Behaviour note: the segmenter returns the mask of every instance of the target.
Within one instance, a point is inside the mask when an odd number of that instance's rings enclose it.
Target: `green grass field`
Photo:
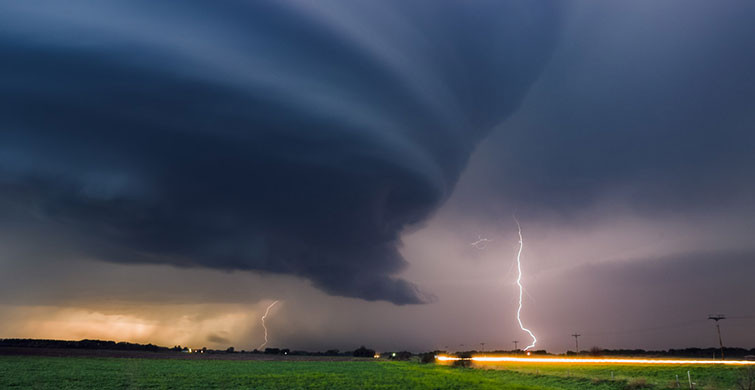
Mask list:
[[[610,389],[673,388],[675,375],[683,379],[681,388],[687,388],[686,374],[689,369],[698,389],[734,389],[743,368],[729,367],[684,367],[680,366],[658,367],[636,366],[574,366],[529,364],[479,368],[460,368],[411,362],[367,361],[247,361],[102,358],[71,358],[16,356],[0,356],[0,389],[192,389],[197,388],[222,389],[512,389]]]

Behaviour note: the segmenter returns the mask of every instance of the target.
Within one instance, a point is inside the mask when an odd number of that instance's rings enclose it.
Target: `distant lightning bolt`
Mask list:
[[[483,238],[478,235],[478,239],[470,244],[472,246],[478,249],[484,249],[487,247],[487,243],[493,241],[492,239],[484,238]]]
[[[264,315],[261,317],[261,321],[264,331],[264,342],[256,349],[261,350],[268,342],[268,332],[265,324],[265,320],[270,310],[274,305],[278,303],[278,300],[276,300],[270,304],[267,308]]]
[[[516,283],[519,288],[519,300],[517,314],[517,320],[521,329],[526,332],[531,336],[533,340],[531,344],[523,349],[525,351],[529,349],[534,347],[537,341],[535,335],[528,329],[524,327],[520,316],[523,304],[522,305],[523,295],[523,286],[521,283],[522,276],[521,263],[521,255],[523,247],[523,239],[521,226],[518,219],[514,216],[518,229],[519,241],[519,248],[517,254],[516,261],[517,259],[518,277]]]

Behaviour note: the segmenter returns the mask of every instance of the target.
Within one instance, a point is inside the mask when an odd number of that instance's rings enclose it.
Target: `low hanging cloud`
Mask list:
[[[0,11],[0,76],[0,127],[0,230],[21,236],[14,246],[44,246],[30,249],[52,263],[76,257],[123,263],[159,263],[194,267],[267,272],[301,276],[329,294],[404,304],[429,300],[414,283],[395,277],[407,264],[398,251],[401,231],[421,223],[448,197],[474,146],[496,125],[514,111],[550,57],[559,27],[559,9],[550,3],[448,2],[290,2],[157,3],[145,1],[105,3],[92,1],[61,4],[56,2],[3,4]]]

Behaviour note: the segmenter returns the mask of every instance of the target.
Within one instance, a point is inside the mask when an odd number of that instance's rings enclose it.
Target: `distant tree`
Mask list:
[[[337,349],[330,349],[325,352],[325,355],[330,356],[338,356],[339,354],[339,350]]]
[[[464,352],[459,354],[458,357],[462,359],[454,361],[453,362],[453,366],[455,367],[466,368],[471,366],[471,362],[470,358],[472,357],[472,354],[468,352]]]
[[[78,341],[56,340],[18,339],[0,339],[0,346],[7,347],[51,348],[74,349],[120,350],[124,350],[133,351],[137,350],[144,351],[169,351],[170,349],[166,347],[161,347],[150,344],[146,345],[122,342],[116,343],[113,341],[91,340],[86,339]]]
[[[391,354],[391,358],[397,360],[410,360],[413,355],[411,352],[407,351],[399,351],[401,352],[396,352],[394,357],[394,354]]]
[[[234,353],[235,351],[234,347],[232,346],[231,346],[226,349],[227,354],[228,353]]]
[[[427,352],[420,355],[420,363],[427,364],[436,362],[435,361],[436,352]]]
[[[371,349],[366,348],[365,346],[361,346],[361,347],[357,349],[353,352],[353,356],[356,357],[367,357],[371,358],[375,356],[375,351]]]
[[[590,350],[589,352],[591,356],[602,356],[603,354],[603,349],[597,346],[593,346]]]

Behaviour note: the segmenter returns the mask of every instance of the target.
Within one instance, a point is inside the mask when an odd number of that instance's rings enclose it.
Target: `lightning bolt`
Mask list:
[[[265,320],[270,310],[273,306],[279,302],[280,301],[276,300],[270,304],[267,308],[264,315],[261,317],[261,321],[264,331],[264,342],[256,349],[261,350],[268,342],[268,332],[265,324]]]
[[[487,243],[493,241],[492,239],[484,238],[483,238],[478,235],[478,239],[470,244],[472,246],[478,249],[484,249],[487,247]]]
[[[537,341],[535,336],[532,331],[524,327],[520,316],[523,305],[522,301],[523,299],[523,286],[521,283],[522,276],[521,263],[521,255],[523,248],[523,239],[521,226],[516,216],[513,216],[518,228],[519,242],[519,247],[516,258],[518,271],[518,276],[516,282],[518,286],[519,290],[519,295],[517,315],[516,315],[520,328],[531,336],[533,340],[532,343],[523,349],[525,352],[529,349],[534,347]]]

